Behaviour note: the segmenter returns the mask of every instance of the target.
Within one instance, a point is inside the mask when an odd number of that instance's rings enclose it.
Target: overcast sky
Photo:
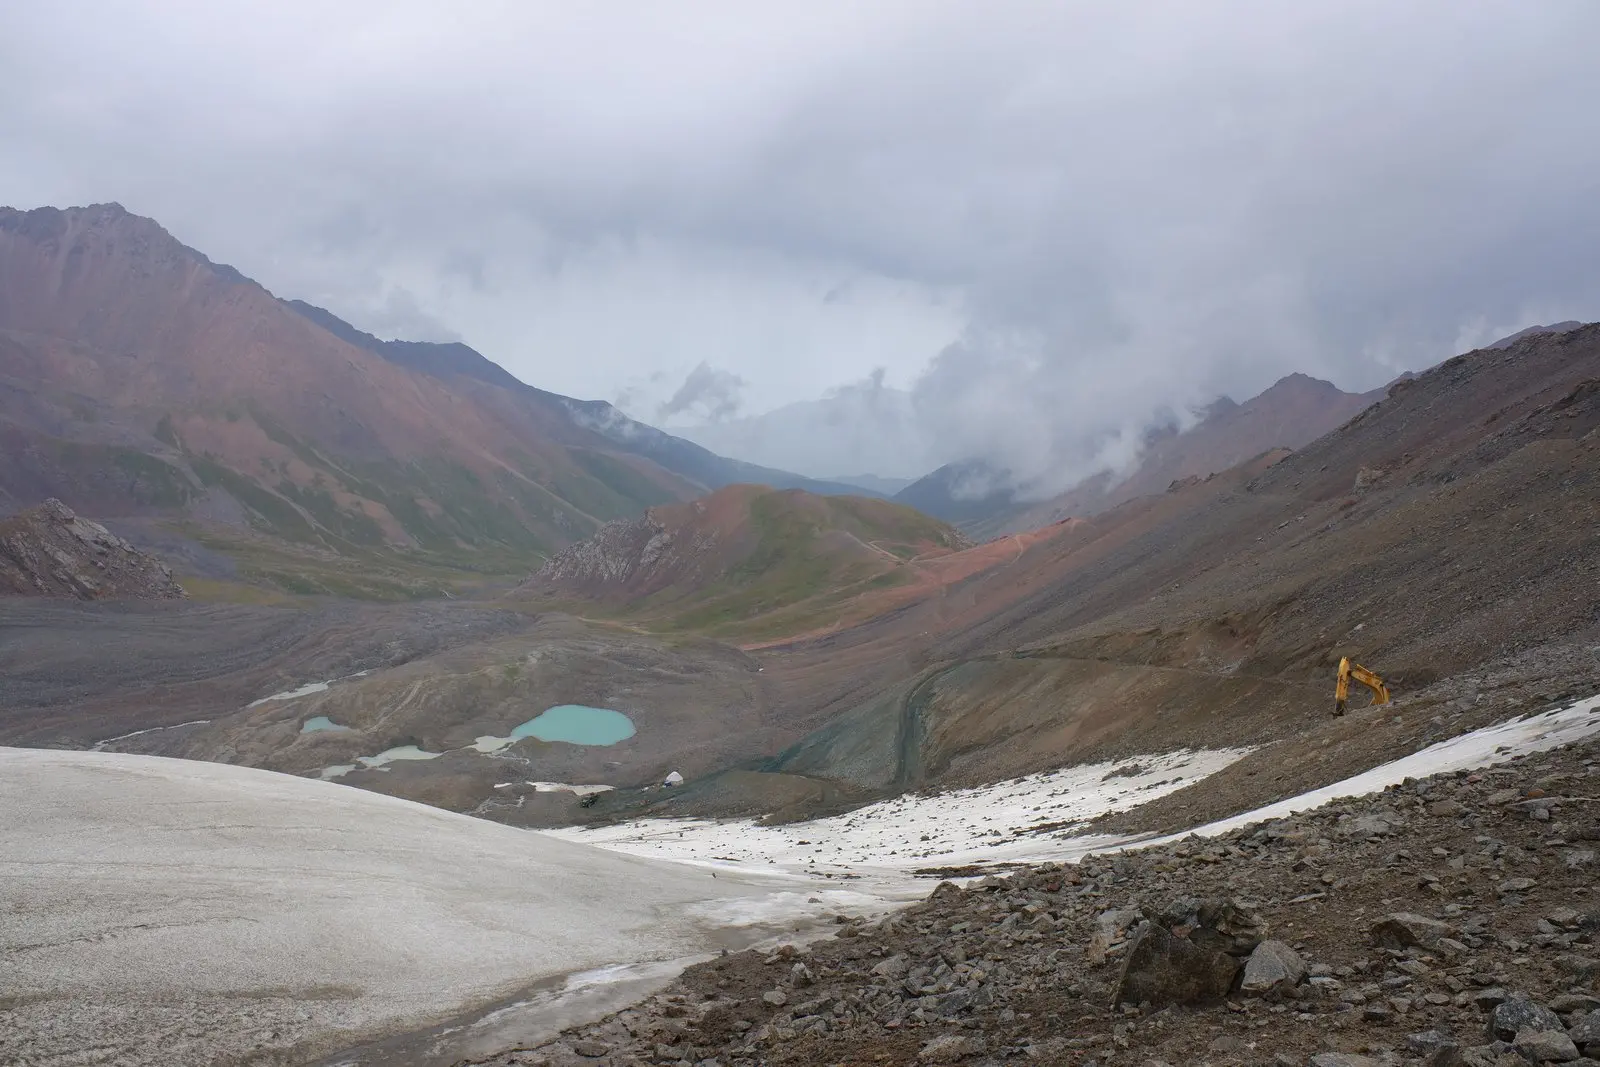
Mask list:
[[[383,336],[464,339],[537,386],[620,403],[631,415],[671,427],[753,416],[788,403],[839,394],[857,410],[873,390],[905,390],[882,438],[856,428],[845,453],[816,444],[829,422],[787,430],[777,455],[808,474],[906,474],[970,454],[1074,476],[1098,465],[1158,413],[1230,393],[1241,399],[1296,369],[1360,390],[1535,321],[1600,318],[1600,4],[1593,0],[1149,0],[1143,3],[898,0],[629,3],[165,0],[13,3],[0,36],[0,202],[20,207],[116,200],[283,295],[310,299]]]

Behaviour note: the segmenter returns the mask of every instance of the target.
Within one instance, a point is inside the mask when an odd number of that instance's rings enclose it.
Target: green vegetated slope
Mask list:
[[[969,542],[951,526],[900,504],[858,497],[823,497],[805,492],[744,485],[725,488],[699,501],[655,508],[641,519],[610,524],[590,539],[559,553],[520,590],[522,596],[566,606],[582,605],[653,628],[696,631],[750,641],[823,627],[861,614],[876,593],[917,581],[918,563],[969,547]]]
[[[95,518],[158,522],[239,561],[239,578],[290,592],[389,597],[437,595],[486,576],[519,577],[607,522],[704,493],[707,486],[613,440],[575,416],[567,399],[527,388],[504,373],[499,382],[406,365],[308,317],[233,270],[183,246],[157,224],[111,205],[80,209],[0,210],[0,506],[13,511],[52,496]],[[418,347],[470,353],[463,345]]]

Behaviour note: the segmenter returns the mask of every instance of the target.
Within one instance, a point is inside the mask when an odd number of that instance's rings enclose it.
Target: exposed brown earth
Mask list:
[[[875,923],[841,920],[837,937],[797,948],[738,953],[689,968],[672,987],[641,1004],[536,1048],[510,1050],[471,1067],[667,1064],[784,1065],[996,1063],[1317,1067],[1500,1067],[1541,1062],[1600,1063],[1600,904],[1594,885],[1600,833],[1600,744],[1591,741],[1477,773],[1443,775],[1209,839],[1193,838],[1066,866],[1042,865],[970,885],[941,884],[927,901]]]
[[[79,517],[58,500],[50,499],[39,507],[0,521],[0,596],[68,597],[83,600],[115,598],[181,599],[187,596],[165,563],[141,552],[100,525]]]

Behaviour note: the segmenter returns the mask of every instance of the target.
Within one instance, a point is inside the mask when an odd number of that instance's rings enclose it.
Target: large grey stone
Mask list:
[[[1513,1040],[1519,1032],[1526,1030],[1537,1032],[1542,1031],[1565,1032],[1565,1027],[1560,1017],[1550,1010],[1523,997],[1518,997],[1507,1000],[1494,1008],[1489,1017],[1488,1032],[1490,1037],[1508,1041]]]
[[[1261,943],[1252,953],[1246,963],[1241,988],[1242,992],[1258,996],[1292,987],[1304,981],[1307,975],[1306,964],[1290,945],[1282,941],[1270,940]]]
[[[1186,938],[1199,947],[1242,957],[1248,956],[1265,937],[1266,927],[1260,917],[1225,897],[1202,898],[1196,897],[1182,897],[1174,900],[1158,911],[1150,908],[1143,910],[1147,918]]]
[[[987,1046],[983,1036],[953,1035],[943,1035],[933,1039],[923,1046],[918,1057],[919,1061],[926,1063],[956,1063],[969,1056],[982,1053]]]
[[[1583,1049],[1586,1055],[1600,1058],[1600,1008],[1578,1019],[1568,1031],[1569,1035],[1577,1045]]]
[[[1375,1058],[1362,1055],[1332,1052],[1327,1052],[1312,1056],[1309,1062],[1311,1067],[1382,1067],[1382,1061]]]
[[[1116,1002],[1134,1004],[1149,1003],[1156,1008],[1222,998],[1229,992],[1240,966],[1236,958],[1225,953],[1201,947],[1152,921],[1139,926],[1127,952],[1117,986]]]
[[[1438,948],[1441,939],[1453,937],[1457,931],[1450,924],[1413,913],[1394,913],[1378,921],[1371,929],[1371,938],[1377,946],[1399,949],[1415,946],[1433,949]]]
[[[1572,1039],[1563,1030],[1540,1030],[1524,1029],[1516,1035],[1513,1045],[1518,1054],[1535,1063],[1564,1063],[1579,1059],[1579,1052]]]

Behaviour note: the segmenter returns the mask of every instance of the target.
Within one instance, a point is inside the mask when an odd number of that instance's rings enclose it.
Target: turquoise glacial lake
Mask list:
[[[306,720],[301,729],[302,734],[322,731],[349,731],[349,727],[334,723],[328,716],[317,716]]]
[[[613,710],[576,705],[560,705],[549,709],[537,717],[514,728],[510,734],[513,739],[532,737],[549,742],[563,742],[580,745],[601,746],[616,744],[634,735],[636,731],[632,721],[627,715]]]

